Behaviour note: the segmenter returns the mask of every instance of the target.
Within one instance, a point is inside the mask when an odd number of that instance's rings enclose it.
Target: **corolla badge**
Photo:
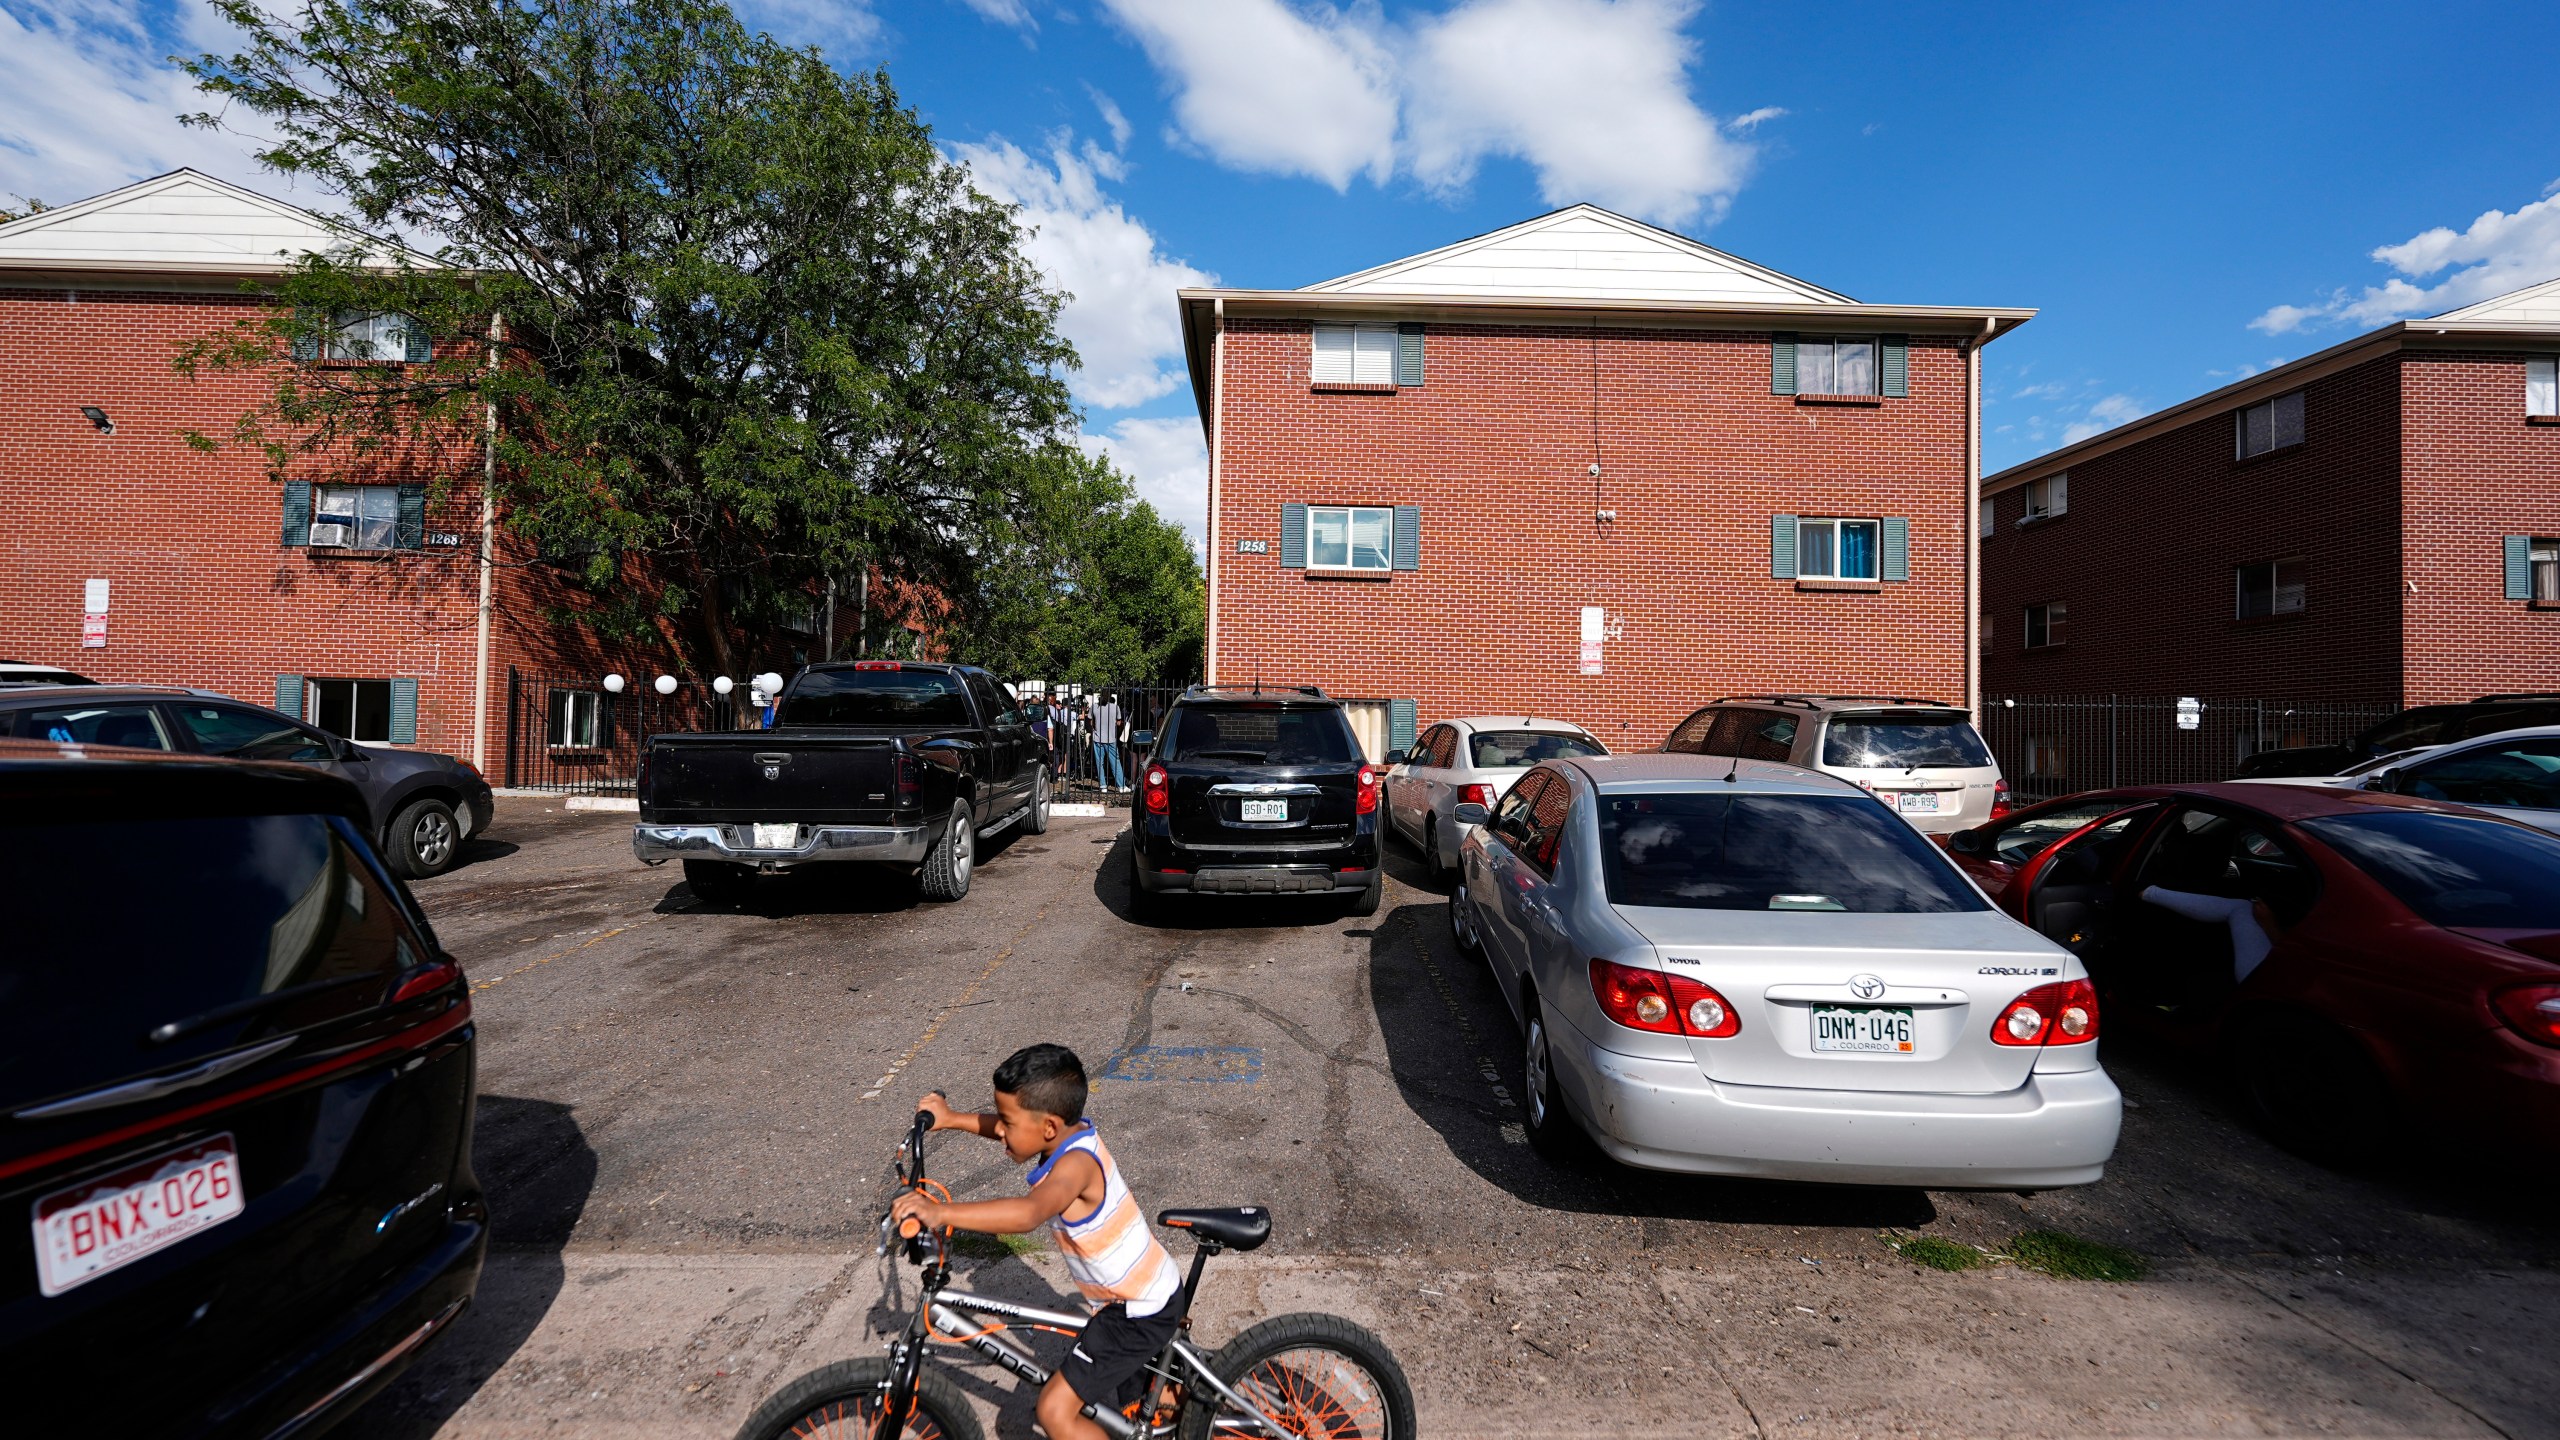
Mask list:
[[[1848,983],[1848,987],[1854,997],[1861,999],[1874,999],[1882,995],[1886,988],[1885,982],[1880,978],[1871,974],[1861,974],[1852,977]]]

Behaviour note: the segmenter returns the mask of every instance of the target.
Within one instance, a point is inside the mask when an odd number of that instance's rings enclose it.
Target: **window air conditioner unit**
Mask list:
[[[310,543],[315,546],[347,546],[353,543],[353,526],[342,523],[315,523],[310,529]]]

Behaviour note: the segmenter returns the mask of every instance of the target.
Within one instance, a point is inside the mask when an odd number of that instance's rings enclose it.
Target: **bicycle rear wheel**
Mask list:
[[[892,1374],[887,1359],[875,1357],[830,1364],[798,1378],[767,1399],[741,1428],[736,1440],[892,1440],[880,1422]],[[984,1440],[978,1422],[958,1388],[938,1371],[927,1367],[919,1376],[915,1408],[897,1434],[897,1440]]]
[[[1271,1318],[1239,1335],[1212,1358],[1212,1372],[1285,1432],[1305,1440],[1405,1440],[1414,1434],[1413,1400],[1406,1376],[1388,1348],[1363,1328],[1334,1315],[1303,1313]],[[1230,1408],[1215,1394],[1195,1391],[1184,1418],[1183,1440],[1209,1440],[1216,1420]]]

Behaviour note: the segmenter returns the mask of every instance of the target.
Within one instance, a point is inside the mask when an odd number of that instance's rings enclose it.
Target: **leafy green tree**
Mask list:
[[[342,194],[363,232],[410,237],[410,249],[350,237],[279,282],[273,311],[183,355],[181,368],[275,368],[278,386],[227,442],[261,447],[274,474],[374,469],[443,477],[477,472],[484,420],[494,411],[497,489],[507,524],[582,570],[626,633],[666,627],[698,667],[737,673],[733,629],[801,610],[822,577],[879,572],[959,598],[987,589],[984,567],[1033,544],[1058,513],[1022,482],[1063,445],[1075,415],[1061,377],[1075,358],[1054,327],[1059,300],[1024,256],[1012,212],[972,190],[882,73],[839,75],[818,56],[748,32],[725,6],[694,0],[302,0],[281,14],[250,0],[215,0],[242,47],[186,66],[222,109],[189,120],[218,127],[231,110],[253,114],[264,164]],[[430,361],[330,363],[347,316],[392,315],[434,339]]]

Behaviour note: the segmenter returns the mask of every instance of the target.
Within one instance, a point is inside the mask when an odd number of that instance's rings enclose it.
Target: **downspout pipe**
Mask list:
[[[1983,719],[1982,675],[1981,558],[1981,347],[1997,335],[1997,321],[1986,317],[1981,335],[1966,343],[1967,378],[1966,467],[1965,667],[1967,706],[1978,729]]]
[[[493,609],[494,553],[494,501],[498,415],[493,398],[485,406],[483,444],[483,484],[478,555],[478,601],[476,614],[473,765],[485,773],[488,767],[488,719]],[[488,338],[487,369],[494,377],[504,333],[502,315],[492,312]]]
[[[1216,684],[1219,677],[1219,588],[1220,550],[1218,524],[1220,511],[1221,454],[1223,434],[1223,363],[1225,304],[1223,296],[1213,300],[1210,377],[1207,508],[1204,525],[1206,605],[1203,681]]]

